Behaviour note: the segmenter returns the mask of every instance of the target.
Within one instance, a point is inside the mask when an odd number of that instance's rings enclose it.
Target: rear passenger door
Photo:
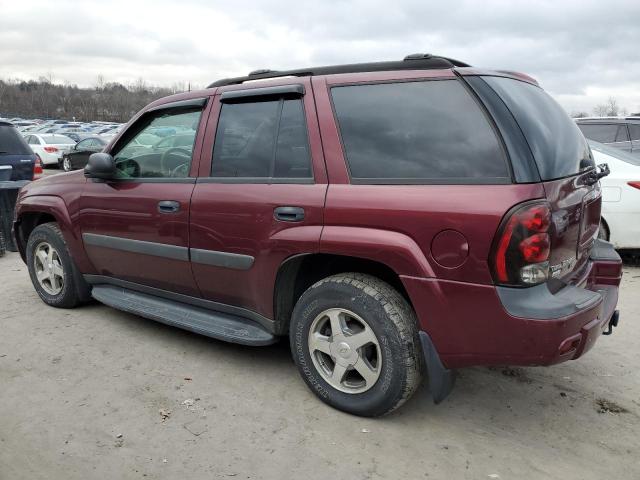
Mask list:
[[[265,87],[238,85],[217,94],[207,126],[207,134],[203,148],[201,168],[191,202],[190,235],[190,252],[194,277],[204,298],[224,304],[245,308],[272,319],[273,305],[273,289],[278,269],[287,258],[300,254],[317,251],[323,220],[323,209],[327,185],[317,120],[309,79],[297,79],[292,83],[275,82],[275,86]]]

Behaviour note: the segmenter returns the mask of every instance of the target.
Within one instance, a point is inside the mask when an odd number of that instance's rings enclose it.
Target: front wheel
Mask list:
[[[356,415],[375,416],[387,414],[402,405],[414,392],[420,384],[422,365],[414,312],[405,299],[393,288],[376,277],[357,273],[345,273],[326,278],[316,283],[303,294],[294,308],[290,330],[290,341],[295,362],[305,382],[322,401],[336,408]]]
[[[62,161],[62,169],[66,172],[68,172],[72,170],[71,164],[69,158],[65,156]]]
[[[73,263],[61,232],[57,224],[52,222],[39,225],[31,233],[28,240],[26,250],[27,265],[31,279],[35,289],[43,301],[49,305],[62,308],[73,308],[83,301],[87,300],[89,296],[89,288]]]

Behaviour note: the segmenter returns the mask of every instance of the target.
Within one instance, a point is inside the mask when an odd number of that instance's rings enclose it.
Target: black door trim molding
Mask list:
[[[239,270],[247,270],[251,268],[254,262],[254,256],[201,249],[190,248],[191,261],[195,263],[221,267]]]
[[[85,244],[100,247],[113,249],[167,258],[176,260],[189,261],[189,252],[187,247],[159,243],[105,235],[89,233],[83,233],[82,237]]]
[[[254,256],[226,252],[191,248],[180,246],[99,234],[83,233],[82,237],[85,244],[100,247],[178,260],[185,261],[191,261],[195,263],[239,270],[247,270],[251,268],[255,260]]]

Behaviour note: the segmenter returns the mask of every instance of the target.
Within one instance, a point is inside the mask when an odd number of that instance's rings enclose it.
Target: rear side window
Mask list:
[[[32,155],[33,152],[24,139],[13,126],[4,125],[0,125],[0,155]]]
[[[533,154],[540,175],[543,180],[548,180],[570,176],[595,165],[584,137],[575,123],[559,105],[541,88],[529,83],[505,77],[492,77],[484,76],[484,80],[494,89],[510,110],[521,129]]]
[[[427,81],[333,87],[331,93],[352,181],[363,183],[504,183],[511,182],[504,151],[492,127],[478,104],[457,80]]]
[[[212,164],[212,177],[298,179],[312,177],[306,125],[301,99],[282,99],[271,101],[232,103],[223,103],[216,134]]]

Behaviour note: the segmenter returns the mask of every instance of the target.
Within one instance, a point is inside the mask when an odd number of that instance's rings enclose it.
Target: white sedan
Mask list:
[[[43,165],[58,165],[59,161],[63,154],[69,151],[75,146],[76,142],[64,135],[56,134],[26,134],[23,136],[35,154],[39,156]]]
[[[640,157],[636,157],[618,149],[606,146],[600,143],[588,140],[590,146],[597,164],[607,163],[611,173],[600,180],[603,198],[601,220],[600,237],[613,243],[615,249],[640,249]]]

